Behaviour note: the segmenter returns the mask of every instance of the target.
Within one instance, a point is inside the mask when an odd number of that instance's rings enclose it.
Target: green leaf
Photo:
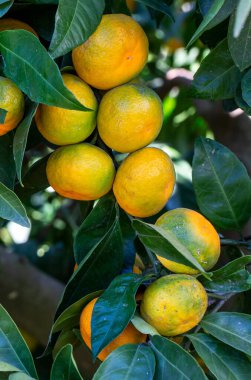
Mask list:
[[[153,9],[163,13],[168,16],[174,21],[174,19],[171,11],[168,5],[166,4],[161,0],[136,0],[137,2],[150,7],[153,8]]]
[[[30,223],[26,213],[26,211],[23,205],[19,199],[13,191],[8,188],[2,183],[0,181],[0,216],[4,219],[12,221],[25,227],[30,227]]]
[[[57,355],[54,362],[53,363],[51,371],[51,375],[50,379],[53,380],[79,380],[83,379],[81,375],[78,370],[77,366],[73,357],[72,347],[69,343],[68,345],[64,346]]]
[[[65,329],[60,332],[59,336],[58,336],[53,348],[52,356],[55,357],[63,347],[67,344],[71,344],[74,348],[77,346],[79,346],[79,339],[76,335],[73,329]]]
[[[67,284],[56,314],[56,318],[67,308],[73,303],[92,292],[104,289],[108,286],[114,277],[119,274],[122,267],[123,259],[123,250],[120,227],[119,226],[119,220],[118,207],[117,210],[117,215],[105,238],[102,241],[93,251],[86,261],[81,262],[77,271],[76,270]]]
[[[214,338],[208,335],[204,334],[191,334],[187,336],[192,342],[197,352],[211,372],[213,373],[218,380],[245,380],[249,379],[251,371],[251,364],[245,355],[238,351],[228,346]]]
[[[63,312],[57,319],[54,323],[52,327],[52,333],[54,333],[67,328],[68,329],[72,328],[78,325],[79,323],[80,315],[82,311],[86,304],[90,302],[93,299],[99,296],[101,291],[97,291],[89,294],[77,301],[71,305],[66,309]]]
[[[60,0],[18,0],[21,1],[24,3],[40,4],[58,4],[58,1]]]
[[[251,207],[251,181],[245,167],[233,153],[229,149],[217,142],[206,138],[197,138],[195,145],[195,149],[193,161],[193,184],[198,204],[201,211],[211,222],[221,228],[226,229],[240,230],[242,225],[249,219]]]
[[[13,189],[14,188],[15,178],[16,177],[15,164],[13,156],[13,136],[11,132],[7,134],[0,137],[0,182],[1,182],[6,186],[11,189]]]
[[[12,380],[33,380],[35,379],[31,377],[26,374],[21,372],[19,372],[9,375],[9,378],[7,379]]]
[[[209,281],[201,276],[200,280],[205,288],[210,292],[221,294],[234,293],[242,292],[251,289],[251,284],[249,283],[250,273],[245,269],[245,265],[249,264],[251,261],[251,256],[244,256],[230,262],[223,267],[213,272],[211,272],[212,276]]]
[[[165,258],[182,264],[191,266],[197,269],[202,272],[206,272],[197,261],[182,243],[171,233],[161,228],[154,225],[148,224],[136,219],[132,221],[133,228],[137,231],[139,238],[144,245],[158,255]]]
[[[143,334],[152,335],[150,336],[156,335],[160,335],[156,329],[145,321],[145,320],[141,318],[140,314],[136,311],[132,319],[131,318],[131,322],[135,327],[135,328]]]
[[[228,31],[228,46],[232,57],[237,67],[242,71],[249,67],[251,63],[251,12],[245,22],[245,23],[238,36],[239,37],[233,37],[234,31],[236,13],[233,13],[230,20]]]
[[[23,184],[25,188],[31,190],[32,194],[38,191],[45,190],[49,185],[48,180],[46,174],[46,167],[48,159],[49,159],[49,155],[47,155],[34,163],[25,174],[23,178]]]
[[[156,366],[154,379],[157,380],[163,379],[168,380],[207,380],[206,376],[197,362],[192,356],[179,345],[163,337],[155,335],[150,339],[150,345],[153,350],[155,354],[156,362]]]
[[[245,102],[243,98],[241,86],[241,82],[240,82],[237,88],[235,96],[235,101],[238,107],[242,109],[246,114],[250,116],[251,114],[251,106],[250,106]]]
[[[101,365],[95,374],[92,380],[133,380],[137,379],[152,380],[154,375],[155,364],[155,360],[154,355],[152,351],[149,346],[144,345],[140,345],[128,344],[120,347],[113,351],[108,357]]]
[[[92,252],[102,241],[106,236],[115,220],[116,216],[116,200],[110,193],[100,199],[93,209],[81,225],[78,230],[74,240],[74,251],[75,259],[78,264],[82,261],[87,259]]]
[[[21,123],[18,127],[16,131],[13,143],[13,152],[16,168],[17,176],[20,183],[21,185],[22,183],[22,165],[25,151],[27,142],[28,135],[32,120],[36,112],[38,104],[34,103],[29,103],[28,107],[26,109],[26,113],[24,118]]]
[[[217,25],[219,23],[224,20],[224,18],[219,20],[217,23],[213,22],[217,16],[219,12],[224,5],[225,0],[214,0],[214,1],[208,12],[206,14],[202,22],[192,37],[187,46],[188,47],[190,47],[204,32],[212,27]],[[210,24],[214,26],[210,27]]]
[[[3,17],[9,10],[12,6],[14,2],[14,0],[0,0],[0,17]]]
[[[6,116],[8,111],[4,109],[0,108],[0,122],[2,125],[5,121]]]
[[[15,349],[13,348],[11,343],[7,337],[3,332],[1,328],[0,331],[0,373],[3,372],[9,371],[10,367],[11,368],[15,371],[26,371],[26,369],[22,362],[15,351]]]
[[[241,82],[242,96],[245,102],[250,106],[251,106],[251,73],[251,69],[249,69],[242,78]]]
[[[235,21],[233,32],[233,36],[236,38],[238,37],[248,17],[251,10],[251,0],[239,0],[239,2],[237,6]]]
[[[228,48],[227,39],[224,39],[205,57],[194,77],[191,90],[194,96],[213,100],[233,98],[235,96],[235,92],[241,76],[239,69],[235,65]]]
[[[31,376],[37,379],[37,373],[34,364],[32,356],[25,342],[16,325],[2,305],[0,305],[0,318],[1,324],[0,347],[0,355],[1,361],[5,361],[5,362],[15,366],[16,366],[17,362],[20,367],[21,371],[25,370],[24,371]],[[15,358],[14,362],[11,361]]]
[[[92,316],[91,325],[92,334],[91,337],[91,342],[93,357],[96,358],[101,351],[124,330],[135,313],[136,305],[135,295],[139,287],[147,277],[140,276],[132,273],[128,273],[116,277],[109,286],[99,298],[95,304]]]
[[[0,33],[0,49],[4,62],[4,72],[6,76],[13,80],[24,93],[34,102],[75,110],[85,111],[90,110],[83,106],[75,97],[64,85],[61,74],[56,64],[36,37],[30,32],[23,30],[7,30]]]
[[[104,0],[60,0],[56,16],[56,21],[55,28],[50,46],[51,55],[53,58],[61,56],[69,52],[77,46],[85,42],[95,30],[100,22],[104,10],[105,4]]]
[[[212,335],[216,338],[238,350],[242,351],[246,354],[251,355],[251,316],[246,314],[237,313],[229,312],[218,312],[216,313],[212,313],[203,318],[200,324],[206,332]]]

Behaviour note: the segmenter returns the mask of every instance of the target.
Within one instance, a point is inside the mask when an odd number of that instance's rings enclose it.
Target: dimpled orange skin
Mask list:
[[[6,30],[13,30],[20,29],[28,31],[32,33],[37,37],[38,37],[37,33],[35,31],[31,26],[24,22],[16,19],[10,18],[3,18],[5,19],[0,19],[0,32]]]
[[[100,23],[95,32],[91,35],[89,39],[81,45],[73,49],[72,58],[75,69],[79,76],[86,82],[98,89],[106,90],[127,82],[139,74],[143,68],[147,60],[148,52],[148,40],[146,34],[138,23],[129,16],[122,14],[108,14],[103,16]]]
[[[1,136],[7,133],[11,130],[17,127],[17,126],[22,119],[24,114],[25,107],[25,103],[23,93],[19,89],[14,82],[9,79],[4,77],[0,77],[0,108],[7,111],[4,123],[0,124],[0,136]]]
[[[37,112],[35,118],[38,129],[45,139],[54,144],[59,145],[65,145],[77,143],[82,141],[89,137],[95,128],[96,124],[97,101],[91,88],[77,76],[70,74],[63,74],[62,77],[65,85],[76,97],[82,104],[93,111],[78,111],[40,104]]]
[[[47,163],[46,171],[48,180],[51,187],[59,194],[67,198],[78,200],[97,200],[111,190],[113,181],[115,175],[115,171],[113,162],[109,155],[101,149],[95,146],[85,143],[83,143],[59,148],[52,153]]]
[[[172,161],[168,155],[160,149],[148,147],[139,150],[129,155],[123,162],[119,168],[116,175],[113,187],[113,191],[118,202],[121,208],[125,210],[130,215],[138,217],[146,217],[157,214],[165,205],[168,200],[171,196],[175,185],[175,173]]]
[[[208,303],[206,291],[199,281],[193,277],[188,275],[175,274],[162,277],[151,284],[146,290],[141,303],[140,310],[142,317],[158,331],[161,335],[168,336],[174,336],[179,335],[188,331],[197,325],[203,317],[206,311]]]
[[[101,138],[107,146],[119,152],[125,153],[137,150],[151,143],[158,135],[162,126],[163,118],[163,112],[161,100],[155,92],[146,86],[137,84],[126,84],[115,88],[106,93],[100,104],[97,118],[98,130]]]
[[[104,348],[97,357],[103,362],[107,356],[114,350],[119,347],[125,344],[138,344],[142,343],[146,341],[147,336],[141,333],[130,323],[129,323],[125,330]],[[91,349],[91,321],[93,309],[96,302],[98,298],[95,298],[90,302],[86,305],[81,314],[80,319],[80,329],[81,335],[88,348]]]
[[[156,225],[162,228],[166,231],[173,233],[178,239],[190,252],[206,271],[214,267],[218,260],[220,255],[220,239],[218,233],[210,222],[198,212],[189,209],[179,208],[167,212],[160,216],[156,222]],[[197,274],[199,271],[191,267],[171,261],[157,255],[158,258],[162,265],[174,273]]]

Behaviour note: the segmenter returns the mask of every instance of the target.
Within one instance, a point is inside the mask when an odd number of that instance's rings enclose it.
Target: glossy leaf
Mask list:
[[[12,221],[25,227],[30,227],[30,223],[26,213],[26,211],[23,205],[19,199],[13,191],[8,188],[2,183],[0,181],[0,217],[4,219]]]
[[[241,76],[239,69],[235,65],[228,48],[227,39],[224,39],[205,57],[195,75],[192,84],[192,94],[201,98],[211,99],[209,100],[228,99],[235,96],[235,92]]]
[[[166,4],[161,0],[136,0],[137,2],[150,7],[156,10],[165,14],[171,18],[173,21],[173,16],[171,11],[168,5]]]
[[[32,380],[35,379],[31,377],[24,373],[20,372],[17,372],[13,374],[10,374],[8,380]]]
[[[99,296],[101,292],[97,291],[89,294],[77,301],[71,305],[65,310],[63,312],[57,319],[54,323],[52,329],[52,333],[57,332],[63,329],[69,329],[74,327],[78,325],[80,317],[80,315],[85,305],[89,302],[94,298]]]
[[[72,346],[68,344],[60,350],[55,359],[52,366],[50,379],[53,380],[79,380],[83,379],[81,375],[78,370],[77,366],[73,357],[73,353]]]
[[[92,316],[91,325],[92,334],[91,341],[93,357],[96,358],[101,351],[124,330],[135,313],[136,305],[135,295],[139,287],[146,278],[142,276],[131,273],[132,274],[127,273],[116,277],[109,286],[99,298],[95,304]]]
[[[5,121],[6,116],[8,111],[4,109],[0,108],[0,122],[2,125]]]
[[[156,329],[145,321],[145,320],[141,318],[140,314],[136,311],[132,319],[131,318],[131,322],[135,327],[135,328],[141,332],[141,333],[153,336],[154,335],[160,335]]]
[[[108,286],[115,276],[118,275],[122,267],[123,259],[123,250],[120,227],[119,226],[119,216],[118,213],[106,236],[98,246],[93,251],[86,261],[80,263],[77,271],[73,275],[67,284],[56,314],[56,318],[67,308],[72,304],[92,292],[104,289]]]
[[[56,64],[36,37],[30,32],[23,30],[8,30],[0,32],[0,49],[4,62],[4,69],[5,75],[14,81],[18,86],[32,101],[49,105],[83,111],[89,110],[82,105],[68,89],[64,86],[61,74]]]
[[[132,224],[134,228],[137,232],[140,239],[142,243],[156,254],[167,259],[183,264],[191,266],[198,269],[199,271],[204,272],[202,267],[182,243],[171,233],[162,229],[162,228],[149,224],[143,222],[135,219]]]
[[[23,178],[23,182],[25,189],[28,189],[32,191],[32,192],[36,192],[41,190],[45,190],[49,185],[48,180],[46,174],[46,168],[47,162],[49,158],[49,154],[34,163],[25,174]]]
[[[116,200],[112,195],[108,194],[107,196],[101,198],[87,217],[81,225],[78,230],[74,240],[74,249],[75,259],[78,264],[82,261],[87,259],[91,253],[102,241],[106,235],[109,231],[116,217]]]
[[[233,33],[233,34],[236,39],[239,35],[248,17],[251,10],[251,0],[239,0],[239,4],[238,2],[237,8],[234,26]]]
[[[212,5],[204,17],[202,22],[192,37],[188,44],[188,47],[192,45],[208,28],[209,30],[209,25],[216,17],[222,7],[223,7],[225,0],[214,0],[213,4]]]
[[[204,334],[191,334],[187,336],[192,342],[197,352],[211,372],[213,373],[218,380],[246,380],[250,377],[251,369],[251,363],[244,354],[236,350],[214,338],[208,335]]]
[[[209,139],[201,138],[197,138],[195,145],[195,149],[193,161],[193,184],[198,204],[201,211],[211,222],[221,228],[226,229],[240,230],[242,225],[247,221],[250,216],[251,204],[251,181],[244,166],[234,154],[229,149],[217,142]]]
[[[34,103],[30,103],[26,111],[26,115],[21,123],[18,127],[16,131],[13,143],[13,152],[16,168],[17,176],[20,183],[22,184],[22,165],[25,151],[27,142],[28,135],[32,120],[36,112],[38,104]]]
[[[71,344],[74,348],[79,345],[79,339],[76,335],[73,329],[64,329],[66,330],[62,330],[57,338],[53,348],[52,355],[54,359],[55,357],[63,347],[68,344]],[[79,324],[79,319],[78,322]]]
[[[150,345],[153,350],[155,354],[156,362],[156,366],[154,379],[157,380],[174,380],[172,379],[179,380],[207,380],[206,376],[197,362],[192,356],[179,345],[163,337],[155,335],[150,339]]]
[[[230,262],[223,267],[213,272],[211,272],[212,276],[209,281],[201,276],[200,279],[203,285],[209,292],[221,294],[234,293],[242,292],[251,289],[250,277],[250,273],[244,267],[251,262],[251,256],[244,256]]]
[[[0,3],[0,17],[3,17],[9,10],[12,6],[14,2],[14,0],[1,0]]]
[[[32,356],[27,346],[16,325],[2,305],[0,305],[0,319],[1,323],[0,346],[0,360],[10,364],[18,367],[22,371],[24,371],[28,374],[37,379],[37,375]],[[13,361],[14,357],[16,359]]]
[[[104,0],[60,0],[56,16],[55,30],[54,31],[50,47],[51,55],[53,58],[64,55],[80,44],[84,43],[95,30],[100,22],[104,10],[105,4]]]
[[[13,189],[14,188],[15,178],[16,177],[15,164],[13,156],[13,136],[11,132],[7,134],[0,137],[0,182],[1,182],[6,186],[11,189]]]
[[[140,345],[128,344],[120,347],[113,351],[108,357],[101,365],[95,374],[92,380],[133,380],[137,379],[152,380],[153,378],[155,366],[155,360],[154,355],[152,351],[149,347],[145,345]]]
[[[242,96],[245,102],[251,107],[251,73],[251,69],[249,69],[245,74],[242,79],[241,82]]]
[[[5,335],[1,329],[0,330],[0,373],[10,371],[8,370],[12,368],[13,371],[26,371],[26,369],[19,357],[17,355],[6,335]]]
[[[243,27],[240,31],[238,37],[234,37],[234,30],[236,14],[234,12],[230,19],[229,27],[228,32],[228,44],[231,55],[237,67],[242,71],[249,67],[251,63],[251,14],[250,12]]]
[[[237,313],[229,312],[218,312],[216,313],[212,313],[203,318],[200,324],[206,332],[212,335],[216,338],[229,345],[251,356],[251,316],[246,314]]]

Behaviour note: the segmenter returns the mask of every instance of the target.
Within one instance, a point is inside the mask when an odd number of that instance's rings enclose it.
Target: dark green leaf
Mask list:
[[[154,379],[157,380],[186,380],[207,380],[206,376],[197,362],[192,356],[179,345],[163,337],[154,335],[150,340],[150,344],[155,354],[156,360],[156,367]]]
[[[18,364],[21,371],[24,371],[28,374],[37,379],[37,375],[32,356],[27,346],[16,325],[2,305],[0,305],[0,319],[1,323],[0,348],[0,360],[15,366]],[[15,358],[14,363],[12,360]]]
[[[9,133],[5,135],[0,137],[0,182],[1,182],[9,188],[12,189],[14,188],[15,178],[16,177],[15,164],[13,156],[13,149],[12,145],[13,143],[13,137],[12,133]]]
[[[211,372],[213,373],[218,380],[245,380],[249,379],[251,371],[251,364],[245,355],[238,351],[228,346],[214,338],[208,335],[204,334],[191,334],[187,336],[192,342],[197,352]]]
[[[234,293],[242,292],[251,289],[251,283],[249,283],[250,274],[244,267],[251,262],[251,256],[244,256],[230,262],[223,267],[213,272],[210,281],[206,279],[201,276],[200,280],[205,288],[209,291],[215,293],[221,294]]]
[[[56,21],[55,28],[50,47],[51,55],[53,58],[64,55],[80,44],[84,43],[95,30],[100,22],[104,10],[105,4],[104,0],[60,0],[58,9],[56,15]]]
[[[244,166],[234,154],[229,149],[217,142],[209,139],[201,138],[197,138],[195,145],[195,149],[193,161],[193,183],[196,196],[199,207],[203,214],[217,226],[224,229],[229,229],[240,230],[242,225],[249,219],[251,207],[251,181]]]
[[[149,224],[143,222],[135,219],[132,223],[133,227],[137,232],[140,239],[142,243],[156,254],[167,259],[186,265],[192,266],[202,272],[204,272],[202,267],[182,243],[171,233],[162,229],[162,228]]]
[[[142,4],[150,7],[156,10],[165,14],[171,18],[173,21],[174,19],[172,13],[168,5],[166,4],[161,0],[135,0],[138,2]]]
[[[245,102],[250,106],[251,106],[251,69],[249,69],[243,77],[241,81],[242,96]]]
[[[239,35],[242,29],[251,10],[251,0],[239,0],[237,7],[235,22],[233,33],[233,34],[236,39]]]
[[[244,100],[242,95],[241,82],[240,82],[237,88],[235,96],[235,101],[238,107],[242,109],[247,115],[251,116],[251,106],[248,105]]]
[[[234,32],[235,21],[236,15],[234,12],[231,17],[228,32],[228,44],[231,55],[237,67],[242,71],[249,67],[251,64],[251,12],[246,21],[244,26],[241,30],[239,35],[237,38],[233,36]]]
[[[16,131],[13,143],[13,152],[16,168],[17,176],[20,183],[22,184],[22,165],[25,151],[27,142],[28,135],[32,120],[36,112],[38,104],[34,103],[30,103],[26,109],[26,113],[24,118],[21,123],[18,127]]]
[[[53,348],[52,356],[55,357],[59,352],[66,344],[70,344],[74,347],[77,347],[75,346],[79,345],[79,339],[76,335],[72,329],[64,329],[66,330],[62,330],[59,335]]]
[[[78,230],[74,240],[74,249],[75,259],[78,264],[83,260],[86,260],[94,249],[102,242],[106,235],[109,231],[116,217],[116,206],[115,208],[116,200],[112,195],[108,194],[107,196],[101,198],[93,209],[81,225]]]
[[[4,219],[12,221],[21,225],[25,227],[30,227],[30,223],[26,213],[26,211],[23,205],[15,193],[0,182],[0,216]]]
[[[4,109],[0,108],[0,122],[2,125],[5,121],[6,116],[8,111],[7,111]]]
[[[53,380],[81,380],[82,378],[81,374],[79,372],[74,359],[73,356],[72,347],[69,343],[68,345],[64,346],[57,355],[54,362],[53,363],[51,371],[51,375],[50,379]]]
[[[132,273],[128,273],[116,277],[109,286],[99,298],[95,304],[92,316],[91,327],[92,332],[91,341],[93,357],[96,358],[101,351],[124,330],[135,313],[136,307],[135,295],[139,287],[146,278]]]
[[[154,375],[155,364],[155,360],[154,355],[152,351],[149,347],[145,345],[140,345],[128,344],[120,347],[113,351],[105,361],[101,365],[98,370],[94,375],[93,380],[135,380],[137,379],[152,380]]]
[[[98,290],[97,292],[91,293],[82,298],[71,305],[60,315],[54,323],[52,329],[52,333],[57,332],[63,329],[69,329],[74,327],[78,325],[81,313],[86,304],[90,302],[93,299],[99,296],[100,292]]]
[[[2,17],[6,14],[13,4],[14,2],[14,0],[0,0],[0,17]]]
[[[23,183],[25,188],[31,190],[33,191],[31,192],[36,192],[41,190],[45,190],[49,185],[46,174],[46,168],[47,162],[49,158],[49,155],[48,155],[44,157],[35,162],[25,174],[23,178]]]
[[[39,4],[58,4],[59,0],[18,0],[24,3]]]
[[[117,215],[105,238],[102,241],[93,251],[86,261],[81,262],[78,268],[69,281],[66,287],[60,303],[57,310],[56,318],[67,308],[73,303],[92,292],[104,289],[109,285],[112,280],[121,270],[123,261],[123,250],[120,227],[119,226],[119,220],[118,207],[117,209]]]
[[[192,84],[192,91],[194,96],[213,100],[222,99],[228,99],[235,96],[235,92],[241,76],[239,69],[235,65],[228,48],[227,39],[222,40],[204,59],[194,77]]]
[[[216,313],[212,313],[204,317],[202,321],[201,320],[201,325],[206,332],[212,335],[216,338],[233,347],[251,356],[251,316],[246,314],[237,313],[229,312],[218,312]]]
[[[18,86],[32,101],[49,105],[76,110],[86,111],[88,109],[82,105],[68,89],[64,86],[61,74],[56,64],[36,37],[30,32],[23,30],[7,30],[0,33],[0,50],[4,60],[4,69],[5,75],[14,81]]]

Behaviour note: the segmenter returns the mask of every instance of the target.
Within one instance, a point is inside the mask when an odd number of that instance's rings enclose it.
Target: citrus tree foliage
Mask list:
[[[30,253],[39,247],[32,245],[41,226],[34,216],[42,212],[45,203],[50,215],[43,223],[53,229],[66,224],[63,246],[71,247],[63,253],[69,257],[66,267],[54,265],[53,259],[49,264],[51,274],[67,282],[55,316],[45,354],[53,356],[53,363],[50,374],[51,380],[68,379],[79,380],[84,378],[78,369],[73,354],[73,348],[84,344],[80,331],[79,322],[81,312],[88,303],[98,296],[91,324],[93,333],[91,339],[93,360],[131,323],[143,334],[147,334],[147,342],[140,344],[125,344],[113,351],[99,367],[94,376],[94,380],[103,379],[190,380],[213,379],[249,380],[251,371],[251,318],[248,307],[239,308],[238,303],[233,301],[225,312],[219,310],[231,298],[241,297],[243,304],[251,287],[249,268],[251,261],[251,237],[243,238],[243,228],[251,214],[251,180],[244,165],[228,148],[208,137],[206,123],[193,112],[191,96],[213,100],[223,100],[227,110],[240,108],[251,115],[251,40],[250,36],[251,2],[240,0],[199,0],[190,4],[189,12],[182,16],[176,11],[183,1],[137,0],[132,8],[122,0],[8,0],[0,2],[0,16],[17,18],[31,24],[40,38],[25,30],[5,30],[0,32],[1,75],[13,80],[26,96],[24,117],[16,129],[0,137],[0,215],[3,228],[10,221],[28,228],[32,223],[33,241],[24,247],[33,262],[38,265],[38,260]],[[183,39],[189,51],[195,46],[203,52],[198,54],[199,66],[189,91],[176,97],[166,96],[164,100],[164,125],[168,122],[180,127],[179,132],[163,131],[154,145],[171,154],[176,172],[176,189],[166,208],[185,207],[197,210],[212,223],[220,234],[224,259],[208,273],[174,234],[154,225],[158,215],[143,220],[126,214],[118,205],[112,191],[95,202],[91,201],[63,203],[62,199],[46,190],[49,186],[46,174],[46,163],[55,146],[45,141],[36,129],[34,118],[39,104],[86,112],[90,111],[64,86],[62,72],[74,72],[70,52],[89,38],[96,29],[104,13],[123,13],[130,15],[131,11],[139,21],[145,20],[143,25],[149,37],[152,56],[142,74],[143,79],[150,82],[158,76],[162,76],[169,65],[178,67],[169,44],[168,65],[160,54],[160,39],[179,42],[183,22],[192,21],[193,27]],[[178,340],[162,336],[140,316],[137,295],[159,277],[171,274],[157,259],[156,255],[196,269],[197,278],[207,291],[209,300],[208,310],[198,326],[180,336]],[[31,354],[17,327],[6,310],[0,306],[0,377],[13,380],[38,379],[36,368]],[[105,150],[119,167],[124,157],[111,151],[94,132],[86,141]],[[185,142],[182,146],[193,148],[193,158],[187,161],[178,150],[177,137],[181,130]],[[57,256],[57,246],[54,241],[51,246],[41,246],[42,252]],[[235,231],[240,237],[236,240],[224,239],[225,231]],[[0,115],[2,124],[8,113],[1,108]],[[183,67],[192,68],[187,57],[183,62]],[[96,95],[99,100],[103,93],[96,90]],[[192,124],[195,134],[187,131]],[[61,278],[61,272],[66,272],[68,276]],[[160,38],[154,35],[158,28]],[[73,273],[74,261],[78,266]],[[134,263],[138,269],[133,273]]]

